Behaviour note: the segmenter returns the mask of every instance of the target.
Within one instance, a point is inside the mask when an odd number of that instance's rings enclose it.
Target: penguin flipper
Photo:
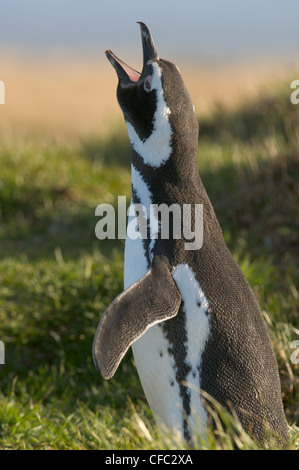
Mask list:
[[[95,365],[97,369],[104,379],[108,379],[112,377],[116,371],[121,360],[132,343],[145,333],[148,328],[158,323],[174,317],[178,313],[181,302],[181,297],[176,285],[167,266],[160,257],[155,257],[151,267],[145,276],[121,293],[110,305],[104,313],[100,321],[94,338],[93,347],[93,357]]]

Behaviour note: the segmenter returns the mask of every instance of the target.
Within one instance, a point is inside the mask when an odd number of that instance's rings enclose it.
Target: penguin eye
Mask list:
[[[152,88],[151,89],[152,81],[152,76],[148,75],[145,79],[144,84],[144,89],[146,92],[150,92]]]

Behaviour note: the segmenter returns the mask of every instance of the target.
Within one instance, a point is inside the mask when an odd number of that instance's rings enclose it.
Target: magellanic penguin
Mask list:
[[[172,233],[168,240],[161,237],[127,237],[125,247],[124,290],[105,311],[98,326],[93,343],[93,356],[96,367],[105,380],[112,377],[128,348],[132,345],[135,362],[147,400],[158,422],[177,432],[188,442],[192,442],[194,432],[204,436],[211,419],[201,392],[214,399],[237,416],[243,428],[262,444],[268,431],[284,444],[288,439],[288,431],[282,404],[281,388],[276,359],[259,305],[248,282],[227,247],[213,209],[198,172],[198,125],[193,106],[177,65],[158,57],[149,29],[144,23],[140,23],[143,49],[143,68],[141,74],[123,62],[109,49],[105,53],[118,74],[117,98],[124,115],[132,150],[132,204],[142,204],[149,214],[150,206],[165,204],[170,208],[174,204],[180,207],[202,205],[203,211],[203,243],[199,249],[186,249],[186,240]],[[160,233],[163,220],[158,224]],[[195,217],[193,208],[190,214]]]

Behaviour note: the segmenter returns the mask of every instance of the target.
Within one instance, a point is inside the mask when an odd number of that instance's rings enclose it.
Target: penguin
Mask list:
[[[198,125],[193,104],[177,65],[158,56],[149,28],[140,21],[143,56],[143,66],[141,74],[122,61],[109,49],[105,53],[118,75],[117,98],[125,119],[132,152],[131,172],[132,194],[128,226],[134,218],[134,207],[142,204],[148,237],[126,237],[124,259],[124,289],[108,307],[100,319],[93,342],[93,359],[97,370],[106,380],[112,377],[130,346],[145,395],[158,424],[188,442],[193,442],[195,435],[206,438],[208,427],[214,424],[205,397],[210,397],[236,416],[244,430],[264,446],[270,434],[281,445],[288,443],[288,430],[283,408],[278,365],[258,302],[246,278],[227,247],[211,203],[201,180],[198,168]],[[151,237],[152,231],[148,214],[151,207],[158,207],[162,204],[182,208],[188,205],[193,226],[196,206],[201,206],[203,213],[202,225],[203,241],[199,249],[186,249],[185,236],[178,237],[171,229],[169,238],[161,237],[162,218],[153,217],[156,223],[155,236]]]

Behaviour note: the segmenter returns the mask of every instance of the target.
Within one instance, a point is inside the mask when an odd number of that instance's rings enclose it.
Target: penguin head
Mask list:
[[[138,72],[118,58],[112,51],[107,50],[106,55],[110,62],[116,70],[118,77],[117,97],[127,125],[131,143],[136,133],[136,138],[143,142],[156,133],[157,137],[157,143],[163,147],[163,139],[168,141],[168,146],[172,147],[173,140],[178,140],[181,134],[193,134],[197,142],[198,126],[192,102],[177,66],[169,61],[159,58],[150,32],[147,26],[140,22],[143,53],[143,64],[142,73]]]

